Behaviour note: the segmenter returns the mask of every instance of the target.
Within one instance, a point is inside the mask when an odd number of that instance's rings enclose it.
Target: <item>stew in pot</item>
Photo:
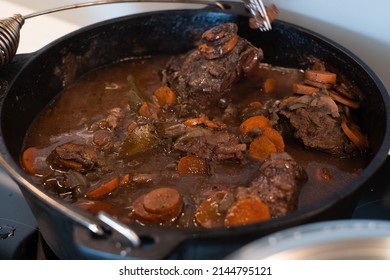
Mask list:
[[[59,94],[58,98],[34,121],[25,139],[25,146],[21,156],[22,166],[35,182],[48,191],[81,208],[94,213],[104,211],[126,223],[156,224],[180,227],[228,227],[262,221],[282,216],[315,203],[342,188],[365,167],[365,153],[368,143],[358,124],[355,113],[359,106],[360,91],[347,80],[329,70],[326,62],[313,58],[310,69],[292,69],[262,63],[263,51],[237,35],[237,25],[227,22],[204,32],[199,46],[185,54],[132,59],[98,69],[86,75]]]

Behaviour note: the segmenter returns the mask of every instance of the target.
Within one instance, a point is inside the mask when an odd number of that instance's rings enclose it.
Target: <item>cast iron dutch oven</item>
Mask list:
[[[339,45],[306,29],[281,21],[275,21],[271,32],[262,32],[248,28],[248,16],[242,4],[225,2],[226,11],[213,8],[198,10],[180,10],[148,13],[129,16],[107,21],[87,27],[63,37],[35,53],[16,56],[12,63],[1,70],[1,131],[0,144],[2,165],[19,185],[37,220],[39,229],[48,245],[60,259],[116,259],[120,258],[143,259],[164,259],[168,258],[191,259],[220,259],[242,246],[262,236],[297,225],[323,220],[349,218],[354,208],[360,190],[386,159],[390,146],[390,102],[385,87],[373,72],[357,57]],[[231,228],[205,229],[185,229],[154,227],[131,226],[131,230],[111,223],[77,210],[47,194],[24,173],[19,164],[19,158],[25,134],[34,118],[51,102],[62,89],[90,70],[131,57],[138,57],[182,53],[192,48],[205,30],[225,22],[237,22],[240,35],[265,51],[265,62],[280,66],[305,68],[313,56],[325,61],[359,87],[364,94],[359,112],[362,129],[367,133],[370,144],[368,165],[355,180],[336,193],[307,208],[298,210],[284,217],[249,225]],[[131,242],[133,232],[142,241],[136,246]]]

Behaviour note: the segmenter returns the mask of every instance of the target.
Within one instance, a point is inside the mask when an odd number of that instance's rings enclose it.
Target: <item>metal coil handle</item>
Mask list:
[[[24,18],[21,14],[17,14],[12,17],[6,18],[0,20],[0,67],[1,67],[9,63],[16,54],[19,43],[20,34],[20,30],[24,23]]]

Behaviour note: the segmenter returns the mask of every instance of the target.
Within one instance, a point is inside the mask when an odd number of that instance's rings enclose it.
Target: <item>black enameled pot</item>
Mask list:
[[[271,32],[262,32],[248,28],[248,17],[242,4],[226,4],[231,8],[224,11],[209,8],[198,10],[183,10],[154,12],[118,18],[93,25],[67,35],[34,53],[16,56],[11,64],[0,70],[0,89],[1,119],[0,146],[2,166],[18,184],[35,216],[44,239],[60,259],[116,259],[120,258],[163,259],[169,258],[190,259],[220,259],[247,243],[264,235],[297,225],[323,220],[349,218],[356,203],[357,196],[369,178],[373,176],[386,159],[390,148],[390,105],[389,96],[383,84],[368,66],[348,50],[322,36],[304,28],[280,21],[275,21]],[[51,102],[62,89],[90,70],[131,57],[138,57],[182,53],[192,48],[205,30],[224,22],[238,23],[240,35],[265,51],[265,62],[280,66],[306,68],[312,56],[326,61],[336,73],[343,75],[360,88],[363,94],[358,114],[362,128],[367,133],[370,144],[368,165],[359,176],[341,190],[311,206],[294,212],[284,217],[255,224],[231,228],[211,229],[184,229],[134,226],[130,227],[141,238],[141,246],[134,247],[118,232],[94,216],[81,212],[49,195],[33,183],[20,167],[19,159],[25,134],[34,118]]]

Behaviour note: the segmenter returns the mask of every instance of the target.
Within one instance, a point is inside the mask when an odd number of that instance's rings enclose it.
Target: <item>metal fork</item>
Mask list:
[[[253,16],[256,22],[257,27],[262,31],[270,31],[272,28],[265,6],[262,1],[263,0],[244,0],[245,5],[250,12]]]

